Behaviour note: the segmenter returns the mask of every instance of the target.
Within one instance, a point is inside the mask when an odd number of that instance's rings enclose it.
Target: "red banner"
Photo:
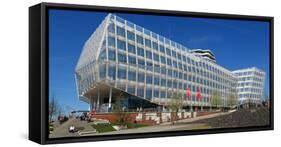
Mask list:
[[[202,98],[200,92],[200,88],[198,86],[197,91],[197,100],[200,101],[201,101]]]
[[[186,93],[187,98],[190,99],[190,88],[187,88]]]

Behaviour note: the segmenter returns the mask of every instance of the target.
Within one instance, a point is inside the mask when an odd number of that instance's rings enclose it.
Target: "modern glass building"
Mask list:
[[[261,70],[254,67],[252,68],[240,69],[232,72],[237,75],[238,79],[237,92],[238,92],[239,102],[240,105],[249,104],[260,104],[263,98],[264,94],[265,74],[265,72]]]
[[[90,104],[91,108],[103,109],[112,107],[112,103],[121,95],[127,101],[123,104],[129,109],[162,107],[167,105],[171,99],[174,93],[180,93],[185,107],[191,109],[198,106],[204,108],[208,108],[212,106],[212,96],[215,91],[220,94],[222,102],[219,106],[227,106],[227,100],[229,96],[236,93],[236,86],[238,79],[235,74],[216,63],[214,54],[209,50],[204,50],[200,49],[192,50],[178,43],[135,24],[110,13],[86,42],[82,51],[75,70],[75,74],[77,89],[80,100],[84,101]]]

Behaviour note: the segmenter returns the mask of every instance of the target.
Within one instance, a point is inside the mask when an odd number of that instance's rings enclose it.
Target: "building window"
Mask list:
[[[118,78],[121,79],[126,79],[126,69],[121,67],[121,69],[119,65],[119,67],[118,72]]]
[[[124,63],[126,63],[127,62],[126,55],[121,53],[118,53],[118,61]]]
[[[186,60],[189,65],[190,63],[190,58],[188,57],[186,57]]]
[[[134,85],[130,85],[129,87],[128,85],[128,93],[135,94],[135,86]]]
[[[117,39],[117,48],[123,50],[127,51],[126,50],[125,42],[121,40]]]
[[[168,48],[166,48],[166,54],[169,56],[171,56],[171,50]]]
[[[178,66],[177,65],[177,61],[175,60],[173,60],[173,67],[177,68]]]
[[[162,64],[166,64],[166,61],[164,56],[161,56],[161,62]]]
[[[141,59],[138,59],[138,63],[139,67],[144,69],[145,65],[145,61]]]
[[[183,55],[182,58],[184,63],[185,61],[186,63],[186,56]]]
[[[142,33],[143,32],[143,28],[139,26],[136,25],[136,30]]]
[[[136,57],[132,56],[129,56],[128,59],[129,64],[137,65],[136,64]]]
[[[193,92],[195,92],[195,86],[193,85],[191,89],[192,89]]]
[[[172,51],[172,55],[175,59],[176,57],[176,52],[174,51]]]
[[[108,50],[108,59],[114,61],[115,61],[116,57],[115,52],[116,51]]]
[[[108,46],[113,47],[115,47],[115,38],[110,36],[108,38]]]
[[[166,79],[161,79],[161,86],[166,87]]]
[[[152,59],[152,52],[147,50],[146,51],[146,58],[151,59]]]
[[[146,99],[147,99],[151,100],[152,96],[152,89],[149,87],[147,87],[146,90]]]
[[[112,24],[109,24],[108,29],[108,31],[114,34],[115,33],[115,29],[114,24],[110,23]]]
[[[116,75],[115,77],[116,73],[116,67],[114,66],[109,66],[108,75],[109,78],[113,80],[115,80],[115,79]]]
[[[160,73],[160,65],[158,64],[154,64],[154,72]]]
[[[183,73],[181,72],[179,72],[179,79],[183,79]]]
[[[153,49],[158,50],[158,44],[156,42],[152,42]]]
[[[128,75],[128,80],[132,81],[136,81],[136,71],[129,70]]]
[[[125,24],[125,20],[121,18],[116,16],[116,20],[121,23],[124,24]]]
[[[150,31],[146,29],[144,29],[144,34],[150,36]]]
[[[153,71],[153,63],[149,61],[147,61],[146,64],[146,70]]]
[[[171,41],[171,46],[176,47],[175,44],[175,42]]]
[[[155,75],[154,80],[154,85],[158,85],[157,86],[160,84],[159,77],[156,77]]]
[[[166,98],[166,91],[164,90],[161,91],[161,96],[159,97],[163,98]]]
[[[127,39],[133,41],[135,41],[135,34],[133,32],[127,31]]]
[[[169,41],[166,37],[165,40],[165,44],[168,45],[170,44],[170,39]]]
[[[148,84],[152,84],[152,75],[147,75],[146,78],[146,83]]]
[[[142,44],[144,44],[143,39],[143,37],[138,35],[137,36],[137,43],[144,45]]]
[[[179,87],[177,88],[182,89],[182,82],[179,82]]]
[[[178,65],[178,67],[181,71],[182,69],[182,63],[179,62]]]
[[[188,71],[191,72],[191,66],[188,66]]]
[[[161,67],[161,74],[166,75],[166,68],[165,67]]]
[[[102,50],[99,56],[98,60],[101,61],[105,60],[106,58],[106,50],[104,50],[106,49]]]
[[[171,69],[168,69],[168,76],[172,77],[173,73]]]
[[[178,72],[175,70],[174,69],[173,77],[176,78],[178,77]]]
[[[144,49],[139,47],[138,46],[137,51],[138,55],[144,57]]]
[[[187,80],[187,74],[184,74],[184,80]]]
[[[135,54],[136,52],[135,46],[131,44],[128,43],[128,52]]]
[[[159,63],[159,55],[157,53],[153,53],[153,57],[154,61],[158,61]]]
[[[183,67],[184,67],[184,71],[187,71],[187,65],[184,64]]]
[[[152,37],[157,40],[157,34],[152,32],[150,33],[152,33]]]
[[[159,90],[158,89],[154,89],[154,97],[158,98],[159,96]]]
[[[160,45],[160,52],[164,53],[165,55],[165,49],[163,45]]]
[[[167,58],[167,64],[170,66],[172,66],[172,63],[170,58]]]
[[[145,46],[151,48],[151,40],[147,39],[145,39]]]
[[[179,53],[177,53],[177,56],[179,60],[183,59],[181,58],[181,54]]]
[[[184,85],[183,89],[186,90],[187,88],[187,84],[185,82]]]
[[[130,22],[126,21],[126,24],[127,26],[132,28],[133,30],[134,28],[134,24]]]
[[[144,82],[144,73],[143,72],[139,72],[138,75],[138,82]]]
[[[159,37],[159,41],[163,43],[164,43],[164,37],[160,36]]]
[[[138,87],[137,91],[137,95],[141,97],[144,97],[144,88],[142,87]]]
[[[172,82],[173,81],[169,80],[167,82],[167,87],[171,88],[172,86]]]
[[[122,28],[118,26],[117,27],[117,35],[120,36],[125,37],[125,32],[124,28]]]

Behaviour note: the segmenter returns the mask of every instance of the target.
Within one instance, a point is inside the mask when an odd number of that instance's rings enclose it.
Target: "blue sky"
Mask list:
[[[242,68],[252,67],[254,66],[263,70],[266,72],[266,93],[268,96],[269,84],[269,22],[231,20],[183,17],[146,15],[134,14],[117,14],[115,14],[123,18],[170,39],[183,45],[189,48],[196,48],[211,49],[215,55],[218,64],[230,70],[234,70]],[[88,109],[88,104],[78,100],[75,83],[74,74],[74,70],[82,49],[85,42],[95,30],[108,13],[84,11],[60,10],[49,10],[49,77],[49,95],[55,97],[58,102],[62,105],[64,111],[70,111],[73,109]]]

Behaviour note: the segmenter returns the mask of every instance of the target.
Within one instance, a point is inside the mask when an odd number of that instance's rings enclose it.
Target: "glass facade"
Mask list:
[[[95,52],[89,52],[91,56],[94,53],[101,53],[104,49],[106,54],[103,59],[98,62],[92,62],[97,60],[95,60],[76,67],[76,78],[79,95],[82,95],[88,91],[90,86],[98,81],[102,81],[106,84],[116,87],[120,81],[124,83],[120,84],[125,86],[124,91],[140,98],[146,99],[154,103],[165,105],[169,100],[174,92],[180,93],[186,105],[210,106],[213,92],[219,92],[224,100],[228,98],[230,94],[236,93],[236,87],[238,79],[235,74],[215,63],[195,55],[187,48],[182,45],[141,27],[116,16],[109,14],[101,25],[94,34],[100,35],[98,38],[100,42],[104,42],[101,47],[97,47]],[[105,76],[97,76],[94,71],[98,71],[104,69],[102,73]],[[190,88],[190,98],[187,98],[185,94],[188,87]],[[197,95],[199,88],[203,100],[198,100]],[[79,60],[78,65],[84,60],[82,55]],[[99,66],[95,66],[101,64],[103,68]],[[99,54],[95,56],[101,56]]]
[[[249,68],[245,69],[242,69],[235,71],[232,72],[235,73],[238,78],[237,90],[238,94],[239,102],[240,104],[251,103],[261,103],[262,100],[264,95],[264,88],[265,76],[265,72],[262,71],[256,68]]]

